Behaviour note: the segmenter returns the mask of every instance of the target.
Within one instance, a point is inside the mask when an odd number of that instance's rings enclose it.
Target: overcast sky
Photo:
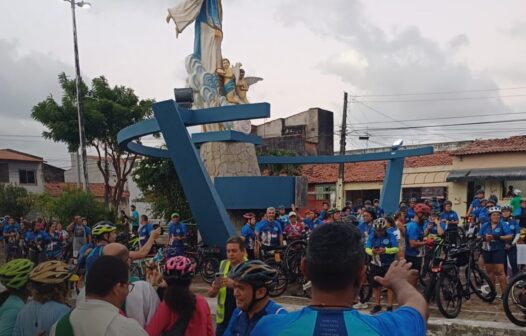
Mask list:
[[[467,0],[463,1],[371,0],[223,0],[223,55],[233,62],[242,62],[248,75],[264,77],[264,81],[252,86],[248,96],[251,102],[271,102],[272,119],[292,115],[312,107],[319,107],[335,112],[335,126],[340,127],[343,90],[354,96],[350,109],[351,134],[347,149],[366,146],[356,136],[367,133],[371,135],[369,146],[389,145],[395,138],[404,138],[408,144],[478,138],[503,137],[524,133],[526,122],[445,127],[440,125],[520,119],[526,119],[526,34],[526,1]],[[31,107],[51,94],[61,97],[56,76],[63,71],[74,76],[71,19],[69,5],[61,0],[0,1],[0,148],[10,148],[42,156],[51,163],[61,167],[69,167],[69,158],[64,145],[38,139],[43,127],[30,119]],[[173,87],[184,87],[186,76],[183,59],[193,50],[193,27],[176,38],[173,24],[165,23],[166,9],[177,4],[179,0],[91,0],[93,8],[77,10],[81,70],[85,80],[104,74],[112,85],[125,85],[134,89],[141,98],[171,99]],[[422,125],[439,125],[431,128],[407,128]]]

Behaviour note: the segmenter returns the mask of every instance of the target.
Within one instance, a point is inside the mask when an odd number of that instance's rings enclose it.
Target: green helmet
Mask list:
[[[19,289],[25,286],[29,279],[29,274],[34,267],[34,263],[27,259],[21,259],[12,260],[0,267],[0,281],[5,287],[13,289]]]
[[[244,262],[237,266],[234,272],[230,277],[234,280],[244,282],[256,287],[261,287],[270,285],[274,281],[277,276],[277,270],[271,267],[262,261],[258,260],[250,260]]]
[[[116,230],[117,228],[111,222],[107,221],[103,221],[96,223],[92,230],[92,235],[95,236],[100,236],[106,233],[109,233]]]

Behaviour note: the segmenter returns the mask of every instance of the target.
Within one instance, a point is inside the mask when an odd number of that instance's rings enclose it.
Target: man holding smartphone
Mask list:
[[[216,314],[216,336],[222,336],[228,325],[233,312],[236,308],[236,302],[233,289],[234,282],[229,276],[233,273],[237,266],[246,260],[245,242],[242,238],[237,236],[229,238],[226,244],[226,251],[227,259],[220,262],[220,269],[211,287],[208,292],[208,297],[218,297],[218,302]]]

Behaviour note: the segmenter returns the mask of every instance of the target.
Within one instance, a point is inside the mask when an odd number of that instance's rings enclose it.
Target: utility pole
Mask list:
[[[109,166],[107,152],[107,143],[105,143],[104,148],[104,154],[105,156],[104,161],[105,179],[105,183],[106,181],[104,188],[105,188],[104,195],[105,205],[108,206],[109,202],[109,191],[110,193],[109,186]]]
[[[340,134],[340,155],[345,155],[346,147],[347,125],[347,113],[348,97],[348,93],[344,91],[344,97],[342,117],[342,122]],[[339,171],[336,191],[337,195],[336,205],[339,209],[343,208],[345,204],[344,189],[344,163],[339,163]]]
[[[82,1],[76,4],[75,0],[64,0],[70,3],[71,6],[73,29],[74,49],[76,77],[76,98],[78,117],[79,136],[79,140],[81,159],[83,180],[82,182],[83,190],[88,191],[89,182],[87,166],[86,141],[85,135],[84,118],[81,90],[81,78],[78,47],[77,37],[76,16],[75,12],[76,6],[83,7],[85,6],[90,7],[89,3]]]

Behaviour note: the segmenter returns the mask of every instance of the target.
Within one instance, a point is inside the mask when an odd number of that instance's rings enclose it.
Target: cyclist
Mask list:
[[[376,276],[384,277],[399,250],[397,239],[393,233],[389,232],[387,219],[379,218],[373,222],[373,230],[366,243],[366,253],[372,257],[370,265],[369,281],[372,285],[374,290],[374,295],[375,305],[370,314],[375,314],[381,311],[381,298],[382,288],[380,284],[374,280]],[[392,311],[393,305],[393,294],[391,290],[388,290],[387,295],[387,311]]]
[[[298,220],[296,212],[291,211],[288,215],[289,220],[289,224],[285,227],[285,231],[284,233],[287,239],[287,241],[292,241],[301,238],[301,237],[305,232],[305,228],[304,224],[299,221]]]
[[[318,218],[316,218],[315,213],[311,210],[307,210],[305,213],[306,218],[304,219],[304,223],[309,230],[313,230],[320,225],[324,223]]]
[[[145,329],[150,336],[168,335],[194,335],[213,336],[214,332],[211,317],[210,309],[205,298],[200,295],[193,294],[189,288],[194,275],[194,268],[191,261],[187,258],[183,256],[177,256],[168,259],[164,267],[163,276],[167,285],[164,290],[163,299],[155,314],[148,324]]]
[[[247,221],[241,230],[241,237],[245,243],[245,248],[247,252],[248,259],[252,260],[255,259],[255,248],[256,236],[255,229],[256,219],[254,213],[247,213],[243,215],[243,216]]]
[[[19,248],[17,244],[17,236],[19,228],[15,225],[15,221],[13,217],[9,217],[7,221],[7,225],[4,225],[3,230],[3,236],[6,242],[6,261],[16,258],[19,254]]]
[[[372,225],[375,218],[376,211],[373,208],[369,207],[363,210],[362,214],[363,220],[359,223],[358,228],[362,234],[363,238],[364,238],[364,242],[366,241],[372,230]]]
[[[483,247],[483,257],[487,273],[494,286],[496,283],[496,277],[501,287],[502,292],[506,287],[506,280],[504,272],[505,254],[505,241],[511,241],[513,237],[508,226],[503,222],[501,222],[501,208],[495,206],[488,209],[488,213],[490,217],[489,221],[483,224],[479,232],[479,236],[483,238],[484,242]]]
[[[15,259],[8,262],[0,267],[0,281],[3,286],[5,286],[9,294],[8,298],[0,305],[0,335],[5,336],[11,336],[15,325],[18,313],[24,306],[24,302],[27,300],[28,294],[26,286],[29,278],[29,275],[35,264],[28,259]]]
[[[268,207],[266,214],[266,219],[261,221],[259,228],[256,224],[256,235],[258,236],[262,246],[262,248],[271,249],[283,245],[283,234],[280,223],[275,220],[276,210],[272,207]]]
[[[423,250],[425,243],[423,240],[425,223],[430,213],[430,209],[427,205],[420,203],[415,205],[414,209],[415,215],[413,219],[406,225],[406,232],[405,239],[406,243],[405,252],[405,259],[411,264],[411,268],[420,272],[422,265],[422,258],[424,254],[424,250]],[[416,287],[416,279],[414,279],[414,284]]]
[[[47,247],[47,255],[48,259],[54,260],[58,260],[61,257],[63,245],[62,244],[60,235],[57,231],[56,228],[57,224],[54,220],[50,225],[48,234],[50,238],[50,241]]]
[[[67,226],[67,230],[72,238],[72,244],[73,258],[78,260],[81,248],[87,244],[91,243],[91,229],[87,225],[83,224],[82,218],[78,215],[74,217],[74,222]]]
[[[481,207],[475,212],[478,224],[481,225],[489,221],[489,214],[488,209],[493,207],[496,205],[491,200],[487,199],[483,199],[479,202],[481,202]]]
[[[308,274],[312,284],[312,297],[310,305],[296,312],[277,315],[267,315],[260,320],[253,331],[252,336],[269,335],[279,336],[288,335],[387,335],[391,336],[404,335],[425,335],[426,329],[427,304],[422,295],[407,281],[413,274],[404,260],[394,262],[384,278],[377,277],[375,280],[380,282],[382,286],[392,289],[398,300],[400,308],[393,312],[369,316],[352,309],[349,304],[361,286],[362,276],[364,272],[365,255],[360,233],[354,226],[343,223],[331,223],[320,227],[311,234],[305,258],[301,265],[303,273]]]
[[[446,231],[447,225],[445,222],[441,221],[439,212],[432,211],[429,216],[429,219],[426,226],[425,225],[424,237],[433,236],[443,236],[445,231]]]
[[[457,213],[453,210],[452,209],[452,202],[448,200],[444,202],[443,207],[444,205],[444,210],[440,215],[440,221],[446,225],[447,230],[456,230],[457,226],[459,223],[459,218]]]
[[[512,272],[512,276],[518,275],[519,269],[517,262],[517,247],[516,245],[520,237],[520,227],[516,220],[512,216],[512,206],[506,205],[501,208],[502,214],[501,221],[509,227],[510,232],[513,236],[511,241],[506,242],[505,246],[506,258],[509,263],[511,267]],[[504,267],[505,273],[508,276],[508,267]]]
[[[284,231],[284,230],[289,223],[289,218],[287,214],[286,215],[286,210],[285,206],[281,205],[277,207],[278,211],[277,221],[280,223],[282,231]]]
[[[45,223],[41,220],[34,223],[34,239],[30,246],[31,246],[34,254],[30,257],[38,266],[38,264],[47,260],[47,245],[50,243],[51,239],[49,235],[45,230]]]
[[[267,315],[285,314],[286,310],[280,305],[269,299],[268,293],[270,285],[277,275],[277,271],[260,260],[251,260],[243,263],[238,266],[230,277],[234,280],[234,293],[237,308],[234,311],[224,335],[227,336],[250,336],[252,331],[261,318]]]
[[[107,221],[98,222],[93,228],[92,234],[95,245],[90,250],[89,248],[84,252],[86,269],[88,272],[96,259],[103,255],[103,249],[105,245],[115,242],[116,238],[116,227],[111,222]]]
[[[147,215],[141,215],[140,218],[140,223],[138,228],[137,233],[139,237],[139,245],[140,247],[144,246],[147,242],[151,234],[151,233],[154,229],[153,225],[148,222],[149,221]],[[156,254],[156,249],[154,245],[151,250],[150,249],[149,254]]]
[[[468,210],[466,214],[466,217],[477,218],[476,214],[479,208],[484,207],[481,203],[482,199],[484,199],[485,192],[482,190],[477,190]]]
[[[184,242],[187,237],[188,231],[185,224],[180,221],[180,217],[179,213],[175,212],[171,214],[171,221],[168,227],[169,231],[169,243],[170,249],[176,253],[172,256],[179,256],[184,254]]]
[[[379,218],[384,217],[385,213],[383,208],[380,205],[380,203],[378,199],[374,199],[373,202],[373,206],[376,212],[376,218]]]
[[[222,336],[227,327],[233,312],[236,308],[236,304],[233,289],[233,280],[229,278],[229,275],[233,273],[235,268],[244,261],[246,260],[245,256],[244,241],[239,237],[231,237],[226,243],[226,249],[227,259],[221,261],[218,275],[212,284],[208,292],[208,297],[218,297],[216,316],[216,336]]]
[[[42,263],[34,268],[29,275],[30,285],[32,300],[26,303],[19,313],[17,318],[15,327],[12,336],[35,335],[47,335],[52,325],[70,311],[70,307],[65,303],[68,297],[69,280],[76,280],[76,275],[73,275],[64,262],[55,260]]]
[[[416,213],[415,211],[415,207],[417,203],[417,199],[413,197],[411,199],[410,197],[409,204],[407,210],[407,218],[406,222],[407,222],[411,221],[414,217]]]

